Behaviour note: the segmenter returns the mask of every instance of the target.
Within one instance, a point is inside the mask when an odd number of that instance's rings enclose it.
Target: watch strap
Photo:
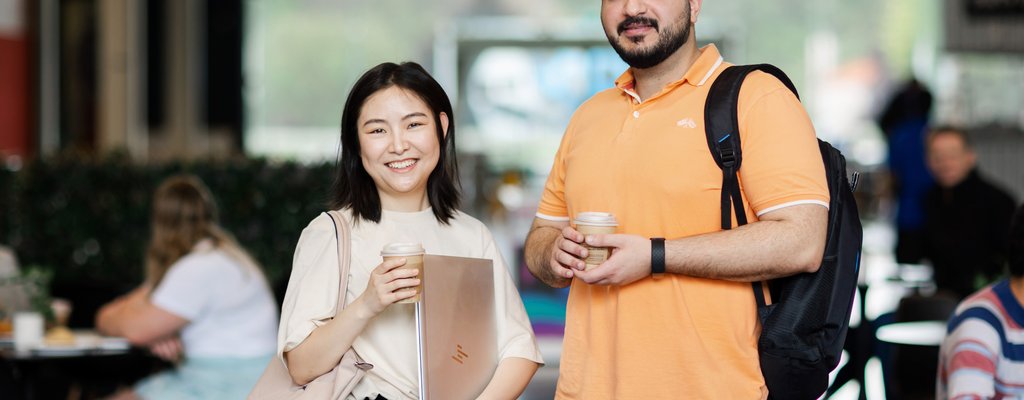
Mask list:
[[[651,238],[651,274],[661,274],[665,273],[665,238]]]

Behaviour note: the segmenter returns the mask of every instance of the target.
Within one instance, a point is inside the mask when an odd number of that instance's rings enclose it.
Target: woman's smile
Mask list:
[[[388,168],[392,169],[395,172],[401,173],[402,172],[406,172],[412,169],[418,160],[413,158],[406,159],[390,162],[386,164]]]

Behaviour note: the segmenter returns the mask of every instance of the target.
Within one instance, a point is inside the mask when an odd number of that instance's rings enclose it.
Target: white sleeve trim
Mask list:
[[[544,214],[537,212],[535,216],[538,218],[551,221],[560,222],[567,222],[571,219],[570,218],[566,216],[552,216]]]
[[[755,214],[759,217],[764,214],[784,208],[797,205],[808,204],[814,204],[822,206],[828,209],[830,205],[826,202],[818,200],[799,200],[778,205],[762,210]]]

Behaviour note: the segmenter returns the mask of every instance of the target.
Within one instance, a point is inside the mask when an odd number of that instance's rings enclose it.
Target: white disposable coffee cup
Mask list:
[[[382,258],[386,261],[398,258],[405,258],[407,263],[397,269],[417,269],[417,278],[420,279],[420,284],[414,287],[416,292],[415,296],[397,302],[402,304],[418,302],[421,298],[422,288],[424,283],[423,276],[423,256],[425,252],[421,244],[413,242],[398,242],[388,244],[382,249],[381,254]]]
[[[13,318],[13,334],[15,347],[16,351],[21,352],[30,350],[38,347],[43,343],[44,333],[44,319],[41,313],[37,312],[16,312]]]
[[[581,212],[576,215],[574,222],[577,230],[585,236],[596,234],[615,234],[618,224],[614,214],[603,212]],[[588,249],[588,254],[585,260],[586,265],[584,269],[589,270],[604,262],[610,254],[610,248],[604,247],[596,247],[588,245],[584,242],[584,246]]]

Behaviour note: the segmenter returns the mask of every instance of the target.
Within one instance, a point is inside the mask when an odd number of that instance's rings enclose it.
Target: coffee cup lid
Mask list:
[[[618,226],[617,221],[613,214],[604,212],[581,212],[576,215],[575,222],[578,226],[580,224],[596,226]]]
[[[381,256],[411,255],[424,254],[424,249],[420,243],[412,242],[396,242],[385,245],[381,252]]]

